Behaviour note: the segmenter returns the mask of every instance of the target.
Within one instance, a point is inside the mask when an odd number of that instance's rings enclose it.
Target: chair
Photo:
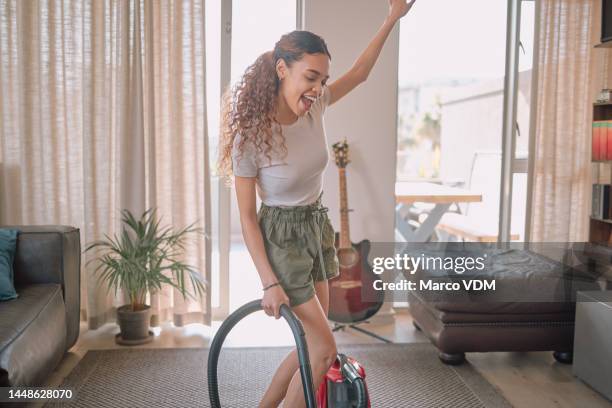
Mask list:
[[[488,242],[496,242],[498,237],[499,204],[501,164],[501,151],[476,151],[473,158],[468,183],[468,189],[482,194],[482,201],[463,204],[459,204],[460,212],[446,212],[436,227],[439,241],[447,241],[449,235],[455,236],[465,241]],[[511,240],[520,240],[519,234],[511,233]]]

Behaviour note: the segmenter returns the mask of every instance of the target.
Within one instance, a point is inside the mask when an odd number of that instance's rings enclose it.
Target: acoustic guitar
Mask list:
[[[363,240],[356,244],[351,242],[349,228],[349,212],[347,190],[346,168],[349,162],[349,148],[345,139],[344,141],[333,144],[335,162],[339,170],[340,216],[340,230],[335,237],[335,245],[340,266],[340,276],[329,281],[329,311],[328,316],[329,320],[339,323],[350,324],[361,322],[371,317],[378,312],[384,302],[384,292],[374,290],[373,283],[377,278],[367,260],[370,248],[370,240]]]

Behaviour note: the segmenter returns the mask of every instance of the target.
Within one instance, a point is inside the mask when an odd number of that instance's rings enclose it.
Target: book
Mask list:
[[[602,160],[601,147],[601,135],[604,121],[594,121],[592,124],[592,160],[597,161]]]
[[[606,160],[612,160],[612,120],[607,120],[606,123],[607,144]]]
[[[596,218],[598,218],[599,212],[599,206],[601,194],[601,191],[600,184],[593,184],[592,187],[592,202],[591,217]]]
[[[598,219],[610,219],[610,192],[611,184],[593,184],[592,189],[592,206],[591,217]]]
[[[600,143],[600,160],[608,160],[607,155],[607,149],[608,151],[607,144],[608,139],[607,136],[607,121],[601,121],[600,128],[599,127]]]

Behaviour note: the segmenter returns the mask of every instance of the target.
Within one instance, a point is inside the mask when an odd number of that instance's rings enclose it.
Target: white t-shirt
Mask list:
[[[324,86],[322,94],[311,106],[310,110],[291,125],[282,125],[274,124],[272,129],[273,139],[277,140],[279,135],[278,126],[281,126],[287,149],[287,155],[283,158],[283,151],[270,151],[271,160],[262,152],[257,153],[254,145],[249,142],[245,143],[243,152],[240,158],[237,145],[240,140],[240,134],[235,139],[232,154],[233,171],[234,175],[244,177],[256,177],[257,190],[262,202],[269,206],[298,206],[311,204],[316,201],[322,191],[323,173],[329,161],[329,152],[327,146],[327,139],[324,128],[323,114],[330,100],[329,90]]]

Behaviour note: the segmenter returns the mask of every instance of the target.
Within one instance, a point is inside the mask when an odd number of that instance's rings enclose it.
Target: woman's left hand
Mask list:
[[[389,17],[394,21],[396,21],[407,14],[417,0],[389,0]]]

